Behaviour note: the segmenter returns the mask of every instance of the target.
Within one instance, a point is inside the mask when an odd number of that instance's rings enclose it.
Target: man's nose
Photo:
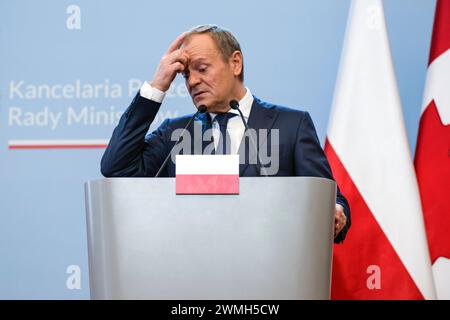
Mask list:
[[[190,73],[187,81],[188,83],[189,89],[192,90],[197,85],[200,83],[200,77],[199,77],[193,73]]]

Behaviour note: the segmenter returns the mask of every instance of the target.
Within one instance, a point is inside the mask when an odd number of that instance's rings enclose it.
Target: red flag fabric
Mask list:
[[[427,75],[415,157],[415,166],[420,192],[428,240],[437,295],[438,299],[450,299],[450,166],[450,0],[437,0],[436,9]]]

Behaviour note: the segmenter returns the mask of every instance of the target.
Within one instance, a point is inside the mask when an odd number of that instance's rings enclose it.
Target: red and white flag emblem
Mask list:
[[[176,155],[176,194],[239,194],[239,155]]]

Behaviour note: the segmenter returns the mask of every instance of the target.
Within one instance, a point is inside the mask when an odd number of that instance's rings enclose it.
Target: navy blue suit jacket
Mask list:
[[[175,142],[171,140],[171,135],[174,130],[184,128],[193,115],[188,115],[172,119],[166,119],[159,128],[150,134],[147,133],[151,124],[155,118],[161,104],[142,97],[138,93],[128,108],[122,116],[116,128],[101,160],[101,172],[106,177],[153,177],[159,169]],[[264,102],[255,97],[248,120],[248,127],[257,131],[261,129],[279,129],[279,169],[275,176],[304,176],[321,177],[333,179],[332,173],[326,157],[321,147],[311,118],[307,112],[301,111],[279,106]],[[334,241],[338,243],[343,241],[350,225],[350,209],[347,201],[338,189],[336,202],[342,205],[347,218],[347,224]],[[240,165],[240,176],[259,176],[258,166],[247,162]],[[198,116],[195,120],[203,129],[210,128],[210,116],[206,113]],[[170,159],[163,171],[161,176],[175,177],[175,165]],[[241,143],[239,154],[242,156],[244,147],[248,155],[249,143]],[[269,132],[266,141],[269,151],[271,141]],[[190,125],[189,130],[194,138],[193,129],[194,125]],[[188,153],[195,153],[193,149]]]

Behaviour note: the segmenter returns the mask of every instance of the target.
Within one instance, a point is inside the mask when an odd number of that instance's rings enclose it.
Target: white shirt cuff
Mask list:
[[[162,103],[166,93],[158,89],[152,87],[148,82],[149,81],[145,81],[140,90],[140,96],[158,103]]]

